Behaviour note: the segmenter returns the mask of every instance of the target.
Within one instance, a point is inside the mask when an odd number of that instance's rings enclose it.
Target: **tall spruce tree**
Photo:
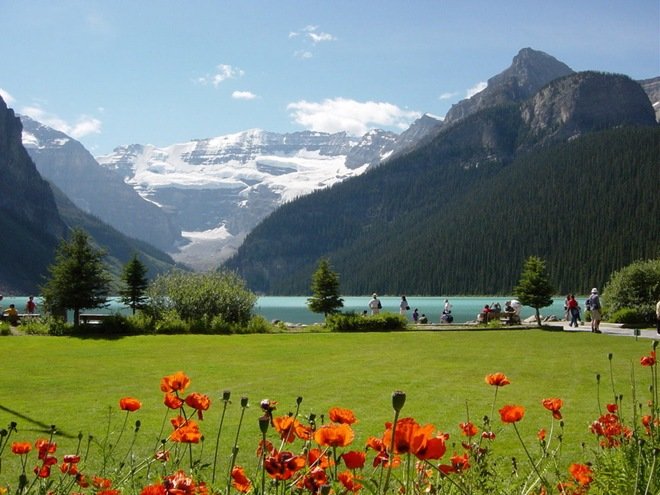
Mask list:
[[[546,270],[546,264],[544,260],[535,256],[529,256],[524,264],[522,274],[517,286],[514,289],[514,294],[523,305],[534,307],[537,324],[541,327],[540,308],[550,306],[553,302],[552,296],[554,293],[554,289],[549,280],[548,274]]]
[[[323,313],[325,318],[329,314],[336,313],[343,305],[343,299],[339,297],[340,291],[339,277],[337,273],[333,271],[327,258],[323,258],[319,261],[317,269],[312,276],[311,290],[313,295],[307,301],[308,308],[315,313]]]
[[[81,229],[77,228],[72,230],[69,239],[62,240],[56,252],[54,263],[49,267],[50,277],[42,288],[42,293],[45,307],[52,313],[60,313],[70,309],[74,311],[74,326],[78,326],[80,310],[86,308],[95,308],[105,305],[110,289],[110,277],[103,261],[104,251],[93,246],[87,233]]]
[[[132,258],[124,265],[121,277],[124,286],[119,290],[119,294],[123,303],[129,306],[132,310],[133,315],[137,309],[141,309],[145,306],[146,298],[146,292],[148,285],[148,280],[146,276],[147,270],[146,266],[142,263],[135,253]]]

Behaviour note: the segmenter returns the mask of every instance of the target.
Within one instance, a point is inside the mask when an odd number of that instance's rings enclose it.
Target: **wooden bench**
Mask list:
[[[79,313],[79,324],[100,324],[106,319],[112,316],[111,314],[86,313],[85,313]]]
[[[520,325],[521,321],[520,316],[515,313],[502,313],[504,316],[500,318],[500,320],[503,324],[508,325]]]

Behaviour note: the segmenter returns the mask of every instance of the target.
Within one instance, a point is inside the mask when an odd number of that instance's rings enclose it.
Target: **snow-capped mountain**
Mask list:
[[[361,138],[352,137],[343,132],[333,134],[307,131],[281,134],[254,129],[239,133],[183,143],[160,148],[149,145],[134,145],[118,147],[111,154],[95,157],[99,164],[118,174],[144,198],[172,214],[188,243],[170,253],[178,261],[199,269],[214,267],[233,253],[253,227],[281,204],[316,190],[360,174],[389,156],[397,149],[398,135],[383,131],[372,131]]]

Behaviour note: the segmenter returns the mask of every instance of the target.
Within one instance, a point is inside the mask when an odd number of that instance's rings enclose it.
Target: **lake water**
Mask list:
[[[269,321],[280,320],[285,322],[307,324],[316,323],[323,321],[323,316],[309,311],[306,305],[307,296],[286,297],[272,296],[258,297],[254,312],[263,316]],[[504,302],[512,297],[447,297],[453,307],[452,312],[455,324],[473,320],[484,305],[498,302],[504,308]],[[409,317],[413,309],[418,308],[420,315],[425,313],[430,322],[438,322],[444,305],[444,297],[422,297],[408,296],[408,301],[410,308]],[[371,296],[344,296],[344,311],[354,311],[359,314],[366,308]],[[115,313],[130,314],[130,310],[116,298],[111,298],[109,308],[88,310],[94,313]],[[552,305],[541,310],[543,316],[555,315],[559,318],[563,318],[563,296],[556,296]],[[1,309],[6,309],[12,302],[20,313],[24,312],[27,297],[5,297],[0,303]],[[383,307],[382,311],[399,312],[400,297],[393,297],[384,296],[380,298]],[[522,320],[533,315],[535,311],[530,307],[523,307],[521,314]],[[41,311],[41,300],[37,296],[37,312]],[[581,297],[580,302],[585,298]]]

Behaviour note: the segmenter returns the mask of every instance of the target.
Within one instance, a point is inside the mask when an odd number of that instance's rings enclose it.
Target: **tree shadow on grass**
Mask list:
[[[31,429],[21,428],[20,431],[34,431],[46,434],[54,433],[55,435],[70,438],[75,438],[75,436],[68,433],[57,428],[56,425],[51,425],[38,420],[24,414],[1,405],[0,404],[0,409],[15,417],[37,426],[38,428]]]

